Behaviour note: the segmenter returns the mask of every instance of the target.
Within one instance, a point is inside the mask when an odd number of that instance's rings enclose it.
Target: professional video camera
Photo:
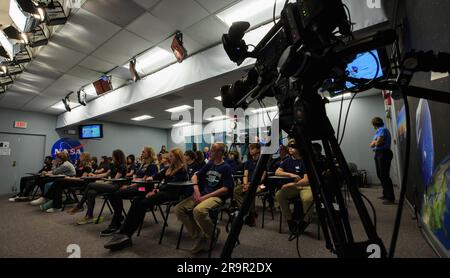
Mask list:
[[[363,201],[362,196],[354,182],[325,110],[325,102],[318,92],[320,88],[333,92],[347,90],[353,92],[361,92],[374,87],[382,89],[396,90],[402,92],[401,96],[407,101],[406,94],[420,96],[431,91],[423,92],[421,88],[408,86],[414,72],[434,70],[439,71],[448,71],[450,67],[448,54],[441,53],[437,56],[430,52],[410,52],[400,64],[401,70],[397,81],[389,80],[391,68],[384,49],[397,41],[397,33],[393,30],[385,30],[366,37],[356,39],[352,32],[351,23],[341,0],[298,0],[294,3],[286,2],[279,20],[254,49],[250,52],[243,38],[250,25],[246,22],[235,22],[230,28],[228,33],[222,36],[223,45],[230,59],[239,65],[247,58],[257,58],[256,64],[244,78],[221,88],[222,102],[226,108],[247,108],[254,100],[261,100],[266,97],[275,97],[278,103],[280,127],[298,142],[301,151],[313,194],[317,213],[322,227],[327,248],[341,257],[368,257],[372,252],[379,257],[387,257],[388,254]],[[222,257],[230,257],[235,246],[246,214],[255,195],[257,187],[256,182],[251,184],[238,216],[235,220],[222,253]],[[368,239],[363,242],[355,242],[349,221],[347,208],[343,198],[341,189],[343,181],[346,183]],[[372,56],[376,65],[375,75],[366,78],[357,78],[350,76],[346,66],[363,53]],[[389,255],[393,257],[404,198],[407,172],[405,168],[398,213]],[[321,141],[327,157],[325,172],[315,156],[312,146],[312,141]],[[260,159],[252,181],[259,181],[271,154],[263,154]],[[448,103],[448,96],[434,91],[425,97]],[[436,63],[426,62],[431,60]]]

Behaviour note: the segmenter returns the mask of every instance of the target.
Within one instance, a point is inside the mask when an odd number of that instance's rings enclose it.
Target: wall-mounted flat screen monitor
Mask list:
[[[103,138],[103,126],[100,124],[96,124],[94,125],[85,125],[79,126],[79,138],[82,139],[98,139]]]

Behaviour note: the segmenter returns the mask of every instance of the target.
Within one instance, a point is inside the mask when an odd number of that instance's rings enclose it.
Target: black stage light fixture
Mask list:
[[[7,66],[7,70],[10,75],[13,76],[20,74],[23,72],[23,69],[21,65],[19,64],[9,63]]]
[[[85,91],[83,90],[85,89],[82,89],[77,92],[78,100],[78,101],[81,105],[86,106],[87,104],[86,97],[87,95]]]
[[[129,68],[133,82],[136,82],[141,79],[141,78],[138,73],[136,69],[136,59],[132,59],[129,63]]]
[[[183,60],[187,58],[188,54],[188,53],[183,43],[183,35],[181,32],[177,31],[173,39],[171,46],[171,48],[176,58],[179,63],[183,62]]]
[[[38,26],[33,32],[29,33],[23,33],[23,36],[26,36],[27,44],[31,47],[33,48],[46,45],[48,44],[48,39],[42,27],[40,26]]]
[[[13,60],[17,54],[21,52],[25,47],[26,43],[28,43],[28,40],[26,36],[21,34],[16,28],[12,26],[8,26],[0,31],[0,42],[3,47],[6,51],[9,57],[9,59]]]
[[[43,1],[41,4],[44,8],[45,12],[45,21],[48,26],[62,25],[66,23],[67,21],[68,20],[63,7],[59,1],[50,0],[50,1],[47,0],[45,5]]]
[[[6,90],[2,85],[0,88],[0,95],[6,92]]]
[[[68,97],[74,92],[72,92],[64,98],[63,97],[62,101],[67,112],[71,112],[70,102],[70,98]]]

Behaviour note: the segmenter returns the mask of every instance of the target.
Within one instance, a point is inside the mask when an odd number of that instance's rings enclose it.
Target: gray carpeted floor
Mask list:
[[[0,257],[62,258],[69,255],[66,251],[67,246],[71,244],[78,244],[81,248],[81,256],[85,258],[95,258],[174,257],[192,257],[188,251],[193,243],[184,232],[180,250],[175,249],[180,224],[176,220],[175,214],[171,213],[169,219],[169,224],[162,245],[158,245],[162,219],[157,213],[160,224],[155,224],[150,214],[148,214],[140,237],[133,237],[133,247],[117,252],[111,252],[103,248],[103,244],[108,241],[108,238],[99,238],[99,232],[107,227],[110,217],[109,210],[104,213],[106,222],[96,225],[76,226],[75,221],[84,214],[71,216],[64,212],[48,214],[26,203],[9,203],[6,197],[0,197]],[[271,220],[270,211],[266,215],[266,224],[265,229],[261,229],[261,213],[259,210],[258,226],[253,228],[245,226],[240,236],[240,245],[235,249],[234,257],[266,258],[289,257],[297,257],[295,242],[288,242],[287,226],[283,224],[283,234],[278,234],[279,212],[275,212],[275,220]],[[396,257],[417,258],[437,257],[425,240],[407,208],[405,209],[397,247]],[[390,243],[395,214],[397,206],[384,206],[381,201],[376,198],[381,190],[375,187],[362,190],[374,204],[377,212],[379,234],[386,244]],[[335,257],[325,247],[325,241],[317,239],[317,224],[311,224],[304,235],[299,239],[299,246],[302,257],[309,258],[320,258]],[[364,240],[362,227],[359,223],[359,219],[355,215],[354,206],[350,203],[350,220],[354,230],[355,240]],[[219,243],[213,254],[215,257],[219,256],[227,235],[224,228],[224,219]],[[98,199],[97,210],[100,206]],[[198,257],[207,256],[203,254]]]

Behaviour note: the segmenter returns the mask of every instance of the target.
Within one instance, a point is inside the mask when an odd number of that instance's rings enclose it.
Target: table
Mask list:
[[[194,186],[194,182],[193,184],[191,181],[187,181],[183,182],[171,182],[167,183],[168,186],[185,187],[189,187]]]
[[[160,182],[161,181],[153,180],[149,181],[151,180],[146,181],[142,180],[135,180],[137,181],[132,181],[132,184],[137,184],[138,186],[138,191],[141,192],[145,192],[147,193],[153,190],[155,186],[155,184],[159,184]]]

